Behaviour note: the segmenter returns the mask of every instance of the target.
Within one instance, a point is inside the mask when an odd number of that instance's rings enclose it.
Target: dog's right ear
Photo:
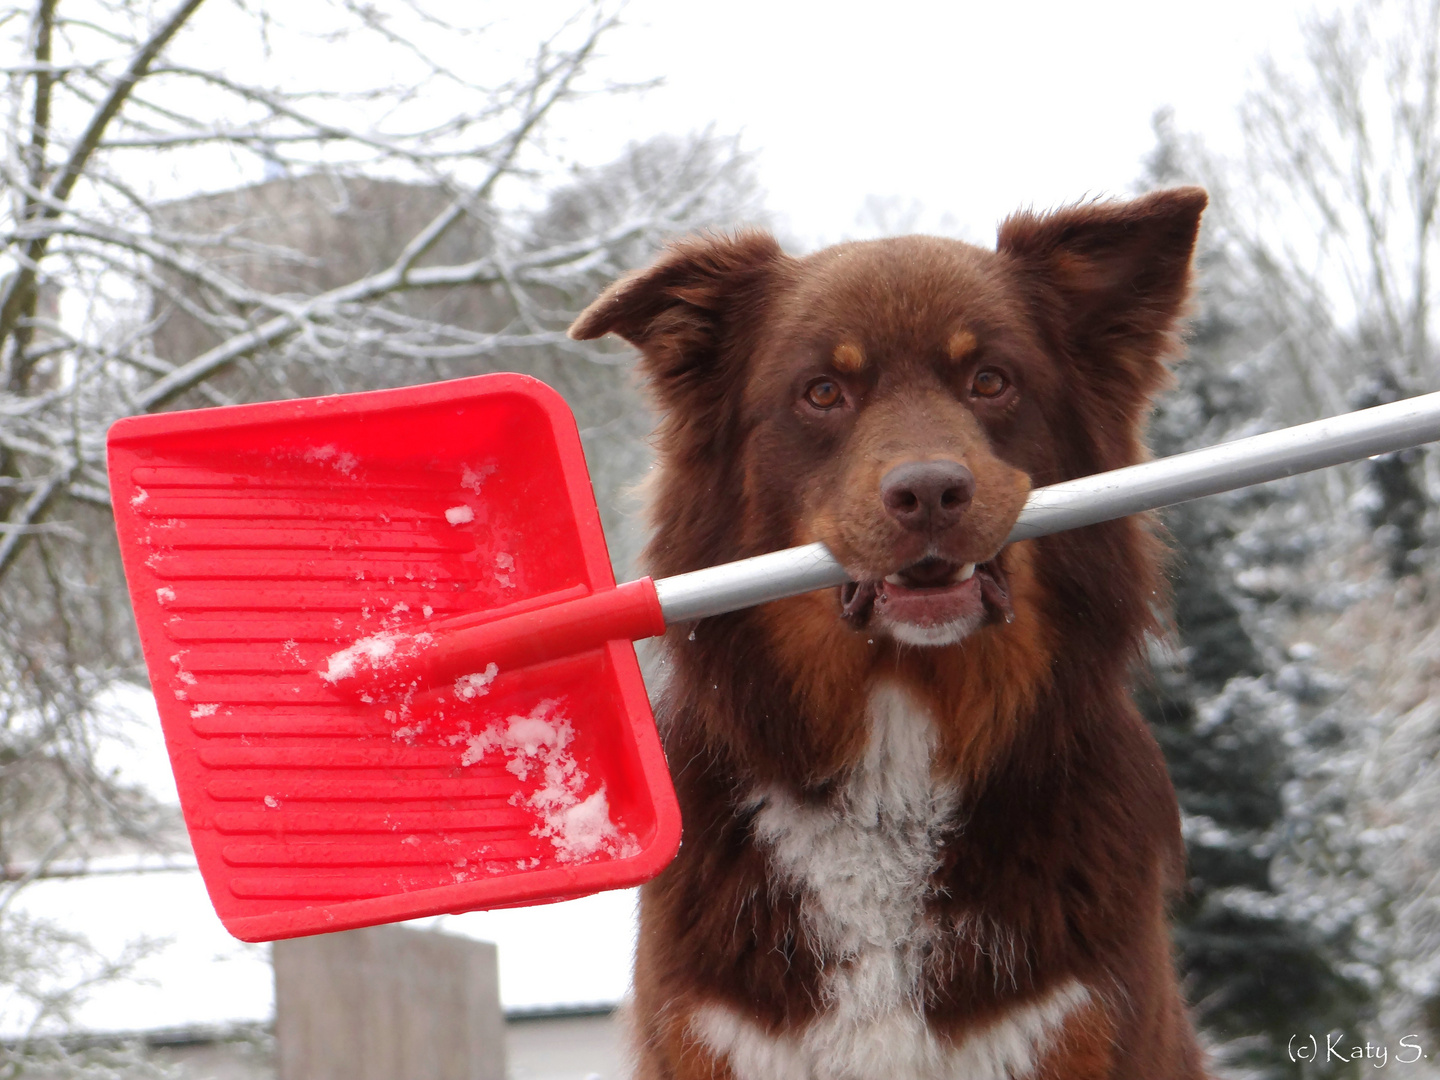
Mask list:
[[[652,266],[626,275],[609,286],[571,325],[568,335],[577,340],[591,340],[613,332],[638,348],[642,354],[641,366],[667,409],[697,396],[704,400],[730,384],[731,367],[737,358],[726,355],[727,339],[739,316],[757,312],[785,256],[770,233],[754,230],[732,236],[694,236],[670,244]]]

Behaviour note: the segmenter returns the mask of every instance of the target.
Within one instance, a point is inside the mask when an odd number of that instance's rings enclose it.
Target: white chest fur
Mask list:
[[[828,963],[820,1013],[807,1027],[776,1038],[725,1006],[707,1005],[692,1014],[691,1029],[711,1050],[727,1059],[737,1080],[927,1080],[956,1077],[972,1080],[1003,1080],[1028,1074],[1067,1015],[1090,996],[1078,982],[1067,982],[956,1044],[932,1034],[920,1011],[921,965],[928,936],[942,931],[928,923],[923,905],[946,828],[952,827],[957,791],[931,777],[931,761],[936,735],[932,715],[899,686],[883,684],[873,692],[866,711],[870,729],[865,758],[833,805],[808,806],[781,790],[756,791],[755,836],[769,852],[772,874],[804,892],[802,915],[810,947]]]

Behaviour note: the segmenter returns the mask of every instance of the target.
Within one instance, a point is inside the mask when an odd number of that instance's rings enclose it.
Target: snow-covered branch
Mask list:
[[[491,46],[514,10],[507,4],[456,5],[429,0],[382,6],[351,0],[209,0],[106,0],[36,0],[0,15],[0,93],[7,98],[0,133],[0,601],[0,933],[28,933],[7,906],[32,880],[91,869],[101,845],[159,845],[174,821],[95,762],[105,694],[120,681],[143,679],[109,519],[104,434],[116,419],[139,412],[363,389],[504,369],[534,372],[572,398],[587,440],[608,440],[593,477],[614,526],[611,497],[644,471],[646,414],[617,358],[567,340],[563,328],[605,279],[644,260],[670,234],[739,221],[755,208],[747,164],[733,144],[706,134],[638,143],[611,163],[583,167],[551,160],[543,134],[570,103],[612,89],[586,72],[605,36],[616,29],[620,0],[584,0],[542,40]],[[0,966],[0,985],[26,976]]]

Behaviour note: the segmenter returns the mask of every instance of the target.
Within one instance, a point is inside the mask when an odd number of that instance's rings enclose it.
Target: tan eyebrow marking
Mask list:
[[[834,355],[835,366],[843,372],[856,373],[865,366],[865,355],[859,346],[852,341],[843,341],[835,347]]]
[[[860,347],[850,342],[844,342],[834,348],[833,357],[833,362],[839,370],[849,373],[856,373],[863,369],[866,363],[866,358]]]
[[[953,331],[947,343],[947,354],[952,361],[958,361],[963,359],[976,349],[978,343],[974,333],[963,326]]]

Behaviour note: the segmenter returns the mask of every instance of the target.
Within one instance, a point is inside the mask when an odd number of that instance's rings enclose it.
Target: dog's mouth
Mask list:
[[[858,628],[877,623],[901,640],[918,644],[943,644],[960,639],[984,624],[997,621],[1010,622],[1014,617],[1008,579],[997,557],[983,563],[958,563],[930,555],[880,579],[868,579],[850,582],[840,588],[842,616]]]

